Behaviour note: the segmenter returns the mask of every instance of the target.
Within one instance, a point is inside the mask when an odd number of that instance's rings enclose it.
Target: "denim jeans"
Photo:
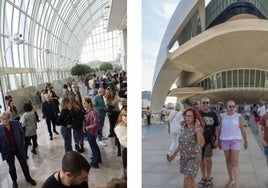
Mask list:
[[[75,144],[78,144],[83,145],[84,137],[84,133],[82,129],[73,129],[73,133]]]
[[[99,116],[99,122],[98,133],[98,137],[100,141],[103,136],[103,132],[102,134],[105,119],[105,116]]]
[[[263,146],[264,148],[264,152],[266,157],[267,163],[267,168],[268,166],[268,146]]]
[[[102,160],[101,161],[101,156],[99,148],[96,141],[96,137],[91,134],[91,133],[87,131],[86,134],[86,136],[88,140],[92,153],[92,160],[90,164],[95,167],[98,166],[98,162],[99,164]]]
[[[72,151],[72,141],[71,128],[66,128],[68,127],[61,126],[61,133],[63,137],[64,141],[64,144],[65,152]]]

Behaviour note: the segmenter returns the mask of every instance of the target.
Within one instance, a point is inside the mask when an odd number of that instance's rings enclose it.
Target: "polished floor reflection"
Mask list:
[[[38,123],[38,142],[37,155],[31,154],[31,145],[28,149],[28,163],[30,170],[31,175],[37,182],[37,187],[41,187],[42,184],[46,179],[50,175],[61,168],[61,159],[64,154],[63,139],[61,134],[57,135],[53,134],[53,140],[51,141],[47,130],[45,121],[43,120]],[[114,143],[114,138],[110,138],[104,141],[108,146],[99,145],[102,157],[102,162],[99,169],[91,168],[89,175],[89,187],[93,188],[97,185],[103,184],[115,177],[121,177],[123,173],[122,166],[122,158],[117,156],[117,149]],[[18,183],[20,188],[29,188],[33,186],[26,182],[19,164],[16,160],[16,166],[18,177]],[[81,154],[90,162],[91,152],[88,142],[85,139],[84,143],[85,147],[85,152]],[[104,136],[107,136],[109,127],[108,119],[106,119],[104,129]],[[8,184],[12,186],[11,179],[8,174]],[[60,127],[57,127],[57,131],[60,132]],[[74,141],[73,144],[73,149],[75,149],[74,146]]]

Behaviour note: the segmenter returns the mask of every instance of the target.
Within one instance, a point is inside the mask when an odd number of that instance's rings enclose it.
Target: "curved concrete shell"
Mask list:
[[[151,107],[153,111],[158,112],[165,100],[166,96],[176,96],[181,101],[185,101],[189,102],[204,95],[210,97],[213,102],[225,101],[229,99],[233,99],[238,103],[242,103],[246,101],[252,103],[257,103],[262,99],[266,100],[268,92],[267,88],[224,88],[212,90],[205,90],[201,87],[193,88],[194,85],[212,74],[219,71],[231,69],[249,69],[268,70],[268,21],[264,19],[260,19],[251,15],[244,14],[236,16],[226,22],[222,23],[202,32],[183,44],[173,52],[167,53],[166,58],[163,54],[162,57],[157,59],[151,103]],[[163,40],[171,39],[168,41],[162,42],[159,54],[165,53],[164,49],[168,49],[168,44],[174,43],[174,36],[164,36]],[[172,83],[176,83],[179,88],[170,90]],[[188,5],[200,10],[201,5],[194,6]],[[167,30],[170,30],[170,23]],[[194,5],[198,5],[195,1]],[[176,11],[180,10],[177,7]],[[169,33],[167,31],[165,35]]]

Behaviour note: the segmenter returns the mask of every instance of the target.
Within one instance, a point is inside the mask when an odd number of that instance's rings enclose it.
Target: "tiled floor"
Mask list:
[[[46,179],[50,175],[61,168],[61,159],[64,154],[63,141],[61,134],[52,136],[54,140],[50,141],[46,127],[46,123],[43,119],[42,121],[38,123],[38,144],[37,155],[32,154],[30,151],[31,148],[28,148],[28,157],[29,155],[28,164],[30,169],[30,173],[37,182],[37,187],[41,187],[42,184]],[[114,177],[122,177],[122,158],[117,156],[117,150],[114,144],[114,138],[110,138],[102,142],[107,143],[107,147],[99,145],[102,157],[102,162],[99,169],[91,168],[89,175],[89,187],[93,188],[96,185],[104,184]],[[19,163],[16,160],[16,166],[18,177],[18,183],[20,188],[29,188],[33,186],[26,182],[22,173]],[[88,143],[85,139],[84,146],[85,144],[85,151],[83,155],[90,163],[91,151]],[[108,119],[106,119],[104,129],[104,136],[107,136],[107,132],[109,127]],[[8,175],[9,182],[12,186],[10,177]],[[60,132],[60,127],[57,127],[57,131]],[[4,186],[0,184],[0,188]],[[74,150],[74,143],[73,148]]]

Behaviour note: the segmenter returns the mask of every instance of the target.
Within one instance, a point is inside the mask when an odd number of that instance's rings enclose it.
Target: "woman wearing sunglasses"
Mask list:
[[[244,122],[243,118],[241,114],[236,112],[236,109],[235,102],[231,100],[230,99],[227,103],[227,112],[220,114],[221,121],[220,138],[220,142],[219,146],[224,152],[229,179],[228,184],[227,182],[226,187],[233,187],[237,188],[240,187],[239,178],[239,154],[241,147],[241,143],[243,139],[244,143],[244,149],[247,149],[248,145],[247,140],[246,133],[244,129]]]

